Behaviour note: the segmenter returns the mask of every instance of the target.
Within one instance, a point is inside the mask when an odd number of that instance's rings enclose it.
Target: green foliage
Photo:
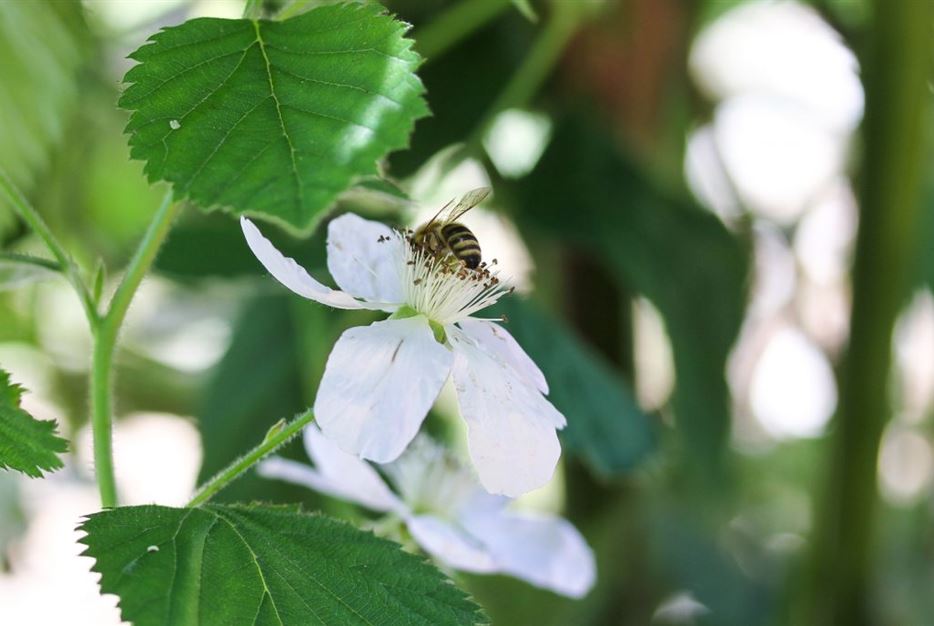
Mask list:
[[[188,197],[205,207],[223,207],[238,215],[246,213],[273,220],[297,229],[306,229],[357,177],[376,173],[376,161],[391,151],[406,146],[415,120],[427,114],[422,84],[414,73],[420,59],[404,36],[406,25],[384,14],[377,4],[339,4],[319,7],[284,22],[244,20],[196,19],[158,33],[130,56],[140,62],[124,78],[129,84],[119,104],[133,112],[128,127],[132,157],[145,160],[148,179],[171,181],[177,198]]]
[[[64,466],[58,455],[67,451],[67,442],[56,435],[56,422],[49,420],[36,420],[19,406],[23,390],[20,386],[12,383],[7,372],[0,370],[0,469],[11,468],[32,477],[41,477],[44,471],[54,471]]]
[[[246,275],[268,275],[246,244],[239,224],[219,213],[204,214],[197,212],[189,212],[174,226],[171,236],[160,251],[155,263],[156,269],[177,279],[193,280],[208,277],[220,277],[231,278]],[[298,239],[286,235],[276,228],[264,228],[263,232],[283,253],[308,268],[325,267],[325,236],[320,229],[308,239]]]
[[[512,0],[512,3],[519,12],[527,19],[532,22],[538,22],[538,16],[534,8],[529,0]]]
[[[203,483],[261,440],[269,428],[279,418],[292,415],[306,407],[299,370],[299,347],[295,326],[289,306],[289,296],[281,294],[274,296],[260,296],[247,303],[235,326],[231,345],[214,372],[198,412],[198,421],[205,447],[203,460],[198,482]],[[274,491],[283,489],[282,483],[264,483],[260,489],[261,479],[250,473],[223,491],[218,497],[228,500],[247,499],[261,496],[267,498],[285,495]]]
[[[452,145],[461,143],[471,136],[482,117],[492,106],[497,96],[505,87],[525,56],[526,51],[534,38],[537,26],[531,23],[516,11],[506,11],[494,24],[475,32],[461,44],[446,51],[444,55],[426,64],[418,73],[430,95],[432,116],[420,122],[411,140],[411,148],[390,155],[390,169],[394,176],[403,178],[414,174],[431,158]],[[406,15],[416,23],[430,18],[420,12],[428,10],[429,3],[418,0]]]
[[[0,126],[3,136],[0,146],[0,165],[19,186],[30,186],[36,172],[47,164],[49,148],[62,138],[68,118],[67,113],[75,106],[78,91],[77,70],[85,56],[82,35],[83,25],[78,4],[38,0],[31,2],[0,2],[0,72],[5,86],[0,97]]]
[[[101,574],[101,591],[119,595],[123,618],[139,626],[170,624],[177,626],[199,626],[350,624],[476,624],[483,620],[479,608],[432,566],[387,541],[327,517],[307,514],[283,507],[210,505],[192,510],[154,506],[125,507],[93,514],[78,528],[88,534],[80,540],[89,548],[83,553],[96,559],[94,570]]]
[[[584,343],[564,324],[529,302],[511,298],[499,305],[498,312],[506,314],[509,320],[508,329],[543,371],[550,388],[549,398],[567,418],[568,424],[561,434],[565,451],[583,458],[599,475],[610,476],[635,467],[654,448],[654,434],[650,419],[636,404],[631,391],[609,364]]]
[[[625,288],[645,295],[658,307],[665,320],[673,346],[677,384],[673,404],[688,456],[713,477],[717,472],[727,440],[730,418],[729,394],[724,373],[727,356],[742,322],[748,261],[747,250],[715,218],[683,197],[663,193],[647,182],[644,176],[625,159],[611,139],[592,125],[574,118],[557,127],[554,139],[534,172],[526,179],[525,218],[529,228],[542,228],[598,255]]]
[[[934,189],[929,188],[926,192],[921,220],[921,225],[919,233],[920,240],[919,251],[919,258],[917,263],[918,275],[913,277],[915,282],[934,291]],[[930,187],[934,186],[934,180],[927,185]]]

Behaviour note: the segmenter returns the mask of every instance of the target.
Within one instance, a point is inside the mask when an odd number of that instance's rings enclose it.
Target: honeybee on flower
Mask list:
[[[491,493],[516,496],[544,485],[551,478],[561,452],[556,431],[566,425],[565,417],[547,400],[548,386],[541,371],[500,323],[475,316],[511,290],[495,271],[480,261],[475,268],[462,261],[452,263],[449,249],[427,244],[422,237],[347,213],[329,223],[327,242],[327,266],[340,290],[330,288],[311,277],[296,261],[281,254],[247,217],[240,220],[249,248],[276,279],[298,295],[336,308],[383,310],[392,316],[367,326],[350,328],[341,335],[328,359],[313,407],[322,433],[345,451],[382,464],[396,460],[415,436],[448,377],[452,375],[461,414],[468,426],[468,449],[482,485]],[[472,206],[484,190],[473,190],[457,206]]]

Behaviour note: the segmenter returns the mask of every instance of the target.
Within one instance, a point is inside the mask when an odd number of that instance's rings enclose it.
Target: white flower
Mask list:
[[[345,330],[329,356],[314,405],[315,418],[324,433],[345,451],[382,464],[395,460],[414,437],[448,377],[452,375],[462,415],[468,426],[468,447],[482,485],[492,493],[516,496],[546,484],[551,477],[561,452],[556,430],[565,427],[565,417],[543,396],[549,389],[541,371],[501,325],[471,316],[496,302],[508,289],[485,266],[473,271],[461,265],[452,267],[383,224],[348,213],[330,222],[327,243],[329,271],[342,290],[333,290],[314,279],[292,259],[281,255],[248,218],[241,218],[241,226],[252,251],[272,275],[298,295],[338,308],[382,310],[393,314],[389,319]]]
[[[585,595],[593,585],[595,578],[594,556],[586,542],[573,525],[558,516],[507,511],[508,498],[490,495],[481,489],[472,475],[425,435],[417,437],[405,453],[394,463],[380,467],[396,491],[391,489],[374,467],[355,456],[344,452],[312,425],[305,429],[305,447],[315,466],[275,457],[264,460],[257,468],[262,476],[290,481],[336,497],[354,502],[372,510],[394,514],[403,520],[413,539],[428,553],[451,568],[469,572],[507,574],[561,594],[577,598]]]

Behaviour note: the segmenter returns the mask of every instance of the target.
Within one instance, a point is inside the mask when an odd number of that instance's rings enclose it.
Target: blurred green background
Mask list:
[[[493,185],[495,198],[472,226],[524,293],[500,304],[514,335],[546,372],[555,405],[568,416],[560,478],[522,504],[560,510],[582,530],[598,556],[598,584],[585,600],[568,600],[504,577],[456,576],[499,625],[785,624],[934,624],[934,449],[934,200],[930,162],[931,13],[927,2],[647,0],[533,2],[535,20],[505,0],[394,0],[383,4],[412,25],[432,116],[418,122],[409,150],[392,154],[382,171],[426,210],[478,183]],[[328,351],[343,328],[372,320],[368,312],[337,312],[293,297],[264,275],[230,216],[185,210],[132,308],[118,358],[116,461],[125,501],[183,503],[190,489],[258,441],[272,424],[311,405]],[[128,116],[115,108],[128,53],[159,28],[199,15],[238,17],[243,6],[235,1],[67,2],[0,2],[0,165],[10,173],[89,274],[101,263],[118,276],[165,190],[148,185],[121,132]],[[86,429],[88,338],[78,301],[62,279],[0,258],[0,363],[29,388],[32,413],[61,420],[75,451],[67,469],[43,483],[0,473],[0,612],[35,603],[54,597],[47,623],[114,624],[113,601],[100,599],[72,542],[77,516],[96,509]],[[220,494],[226,500],[294,501],[366,522],[352,506],[250,475]],[[335,206],[399,224],[412,223],[413,210],[369,186],[348,194]],[[268,228],[276,243],[326,280],[322,230],[303,242]],[[0,207],[0,251],[43,254],[41,246],[5,207]],[[470,157],[445,173],[442,156],[464,141]],[[441,402],[428,427],[451,432],[450,403]],[[303,460],[301,445],[291,444],[285,454]]]

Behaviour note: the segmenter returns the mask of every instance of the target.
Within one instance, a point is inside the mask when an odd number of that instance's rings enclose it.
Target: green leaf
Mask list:
[[[722,465],[722,454],[728,438],[731,411],[725,376],[725,363],[743,319],[749,256],[747,247],[727,231],[720,221],[685,197],[666,193],[649,182],[644,174],[624,157],[607,132],[580,117],[563,121],[535,171],[523,181],[526,191],[523,223],[527,229],[538,228],[597,255],[626,289],[646,295],[662,313],[673,347],[676,383],[673,401],[674,412],[688,458],[709,479],[716,480]]]
[[[93,514],[78,528],[88,534],[80,540],[88,547],[84,554],[97,559],[93,569],[101,574],[101,592],[118,594],[123,618],[139,626],[161,625],[188,626],[385,624],[412,625],[476,624],[484,621],[479,608],[437,570],[422,559],[402,551],[397,545],[324,516],[305,514],[281,507],[209,505],[192,510],[153,506],[124,507]]]
[[[251,214],[297,229],[308,229],[316,219],[356,177],[376,174],[376,161],[392,150],[406,147],[416,119],[427,114],[422,84],[414,72],[420,60],[404,35],[407,25],[384,14],[377,4],[340,4],[318,7],[287,21],[196,19],[160,32],[130,56],[140,62],[124,78],[129,85],[119,105],[133,111],[128,127],[132,157],[146,161],[145,171],[151,181],[171,181],[177,198],[189,197],[204,207],[222,207],[236,214]]]
[[[44,471],[53,471],[61,468],[63,464],[58,454],[67,451],[67,442],[56,435],[56,423],[50,420],[37,420],[19,407],[23,388],[12,383],[8,373],[0,369],[0,469],[11,468],[32,477],[41,477]]]
[[[0,2],[0,71],[5,87],[0,98],[0,126],[3,136],[0,146],[0,165],[19,187],[29,188],[37,172],[47,165],[49,149],[63,138],[70,113],[75,108],[79,89],[78,70],[87,53],[82,39],[85,34],[80,4],[36,0],[31,2]]]
[[[300,376],[300,343],[287,296],[278,295],[257,297],[247,302],[235,325],[230,346],[210,379],[197,414],[205,449],[198,482],[203,483],[261,440],[276,420],[287,415],[293,415],[308,406],[303,395],[303,382]],[[227,501],[262,497],[272,498],[286,495],[284,483],[264,481],[253,473],[249,473],[219,494],[219,498]]]
[[[566,325],[531,303],[514,298],[502,301],[495,312],[505,314],[509,321],[506,327],[542,370],[550,388],[549,399],[567,418],[568,425],[561,433],[564,450],[583,458],[599,475],[610,476],[631,469],[639,464],[653,448],[655,440],[651,419],[638,407],[628,386],[605,360],[576,336]]]
[[[511,0],[514,6],[525,18],[534,23],[538,22],[538,16],[534,8],[529,0]]]

